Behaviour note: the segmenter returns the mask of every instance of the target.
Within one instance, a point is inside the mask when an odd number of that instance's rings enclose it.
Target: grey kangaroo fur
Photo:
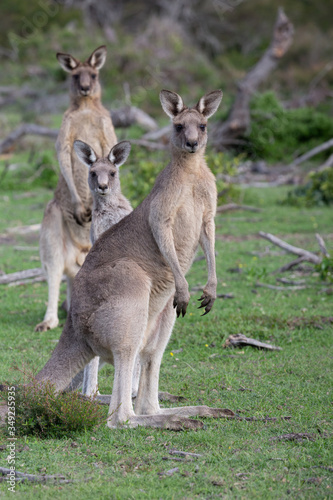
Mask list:
[[[119,168],[127,159],[130,152],[131,146],[128,141],[123,141],[115,145],[110,151],[106,158],[98,158],[94,150],[88,144],[78,140],[74,142],[74,148],[80,161],[88,167],[88,184],[93,197],[92,218],[90,232],[91,243],[94,244],[101,234],[118,222],[124,217],[130,213],[133,209],[130,203],[121,192],[121,188],[119,174]],[[94,357],[84,369],[82,393],[87,396],[91,396],[98,392],[98,371],[103,364],[98,357]],[[139,367],[135,372],[133,383],[137,392],[139,372],[138,374]]]
[[[70,304],[72,284],[75,276],[82,265],[91,246],[89,235],[91,217],[92,199],[88,183],[88,171],[77,158],[73,148],[74,139],[78,139],[89,142],[99,156],[106,156],[117,141],[109,112],[101,105],[101,88],[99,82],[99,71],[104,64],[106,57],[106,46],[101,46],[95,50],[85,62],[80,62],[69,54],[58,53],[57,58],[63,69],[71,74],[70,105],[64,115],[58,138],[56,142],[56,149],[61,172],[56,190],[53,198],[46,207],[41,229],[40,240],[40,254],[42,265],[47,277],[48,287],[48,306],[43,321],[36,326],[35,330],[41,332],[54,328],[58,325],[58,305],[60,285],[63,273],[67,278],[67,308]]]
[[[202,97],[194,108],[186,108],[181,97],[176,93],[164,90],[160,94],[162,108],[173,120],[173,131],[171,139],[171,161],[159,175],[150,194],[132,213],[101,235],[92,248],[74,282],[71,307],[60,339],[50,359],[37,375],[38,381],[52,381],[57,391],[62,391],[76,374],[95,356],[115,366],[115,375],[107,425],[112,428],[124,425],[135,427],[139,425],[179,429],[185,427],[195,429],[202,427],[202,422],[187,417],[194,416],[226,417],[234,414],[230,410],[196,406],[160,409],[158,398],[159,372],[163,353],[170,337],[176,316],[185,315],[190,298],[188,286],[185,275],[190,268],[200,243],[204,251],[208,268],[208,280],[200,300],[206,314],[210,311],[215,300],[217,283],[214,250],[215,234],[216,190],[215,179],[205,162],[204,155],[207,138],[207,119],[218,109],[222,96],[222,91],[214,91]],[[133,409],[131,397],[133,372],[138,355],[141,367],[138,395]]]

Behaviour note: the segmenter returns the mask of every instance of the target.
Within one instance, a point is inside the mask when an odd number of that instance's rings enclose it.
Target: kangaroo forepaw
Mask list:
[[[213,297],[209,294],[203,293],[201,297],[197,300],[200,301],[201,301],[201,305],[198,308],[198,309],[203,308],[205,308],[205,312],[201,315],[203,316],[209,313],[212,308],[215,301],[215,297]]]

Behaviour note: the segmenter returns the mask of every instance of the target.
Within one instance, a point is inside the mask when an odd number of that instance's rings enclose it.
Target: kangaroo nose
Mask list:
[[[82,91],[89,91],[90,90],[90,86],[82,86],[80,87]]]
[[[104,192],[105,191],[108,189],[108,185],[105,183],[100,183],[98,186],[99,190]]]
[[[197,146],[198,144],[198,142],[196,141],[191,141],[193,142],[187,141],[186,144],[187,147],[189,147],[193,148]]]

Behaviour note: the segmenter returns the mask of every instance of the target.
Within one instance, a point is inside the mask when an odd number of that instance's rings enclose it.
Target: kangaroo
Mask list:
[[[61,172],[54,197],[47,205],[41,227],[40,242],[40,255],[42,266],[47,277],[48,287],[48,306],[43,321],[36,326],[35,331],[41,332],[54,328],[58,325],[58,305],[60,285],[63,273],[67,278],[67,309],[70,304],[73,279],[82,265],[91,245],[89,236],[91,216],[92,199],[88,183],[88,171],[77,158],[73,150],[74,139],[88,140],[98,155],[106,156],[117,141],[110,115],[101,102],[101,89],[99,81],[99,71],[105,63],[106,55],[106,46],[101,46],[95,50],[85,62],[80,62],[69,54],[57,53],[57,58],[62,68],[71,74],[70,105],[64,115],[58,138],[56,142],[56,149]]]
[[[87,144],[77,139],[74,143],[74,148],[80,161],[89,168],[88,183],[93,199],[92,218],[90,232],[90,237],[92,245],[94,244],[101,234],[118,222],[133,210],[130,203],[121,192],[119,173],[119,168],[126,160],[130,152],[131,144],[127,141],[123,141],[115,145],[110,151],[107,158],[98,159],[94,150]],[[98,370],[102,367],[103,362],[100,363],[99,357],[95,357],[84,369],[82,393],[87,396],[91,396],[98,392]],[[135,386],[134,391],[137,391],[138,379],[138,367],[134,377],[133,385]]]
[[[207,119],[216,112],[222,98],[222,92],[218,90],[203,96],[194,108],[186,108],[179,94],[163,89],[160,96],[162,107],[173,122],[173,131],[171,139],[171,161],[158,176],[151,192],[134,211],[100,236],[92,248],[74,282],[71,306],[60,340],[47,363],[37,375],[38,381],[52,381],[57,391],[63,390],[72,378],[96,355],[115,366],[115,374],[107,424],[111,429],[120,426],[149,426],[176,429],[202,427],[202,422],[188,418],[196,415],[212,417],[234,416],[233,411],[203,406],[193,406],[161,409],[158,400],[159,371],[163,353],[170,337],[176,317],[185,316],[190,297],[189,290],[185,275],[190,268],[199,245],[203,248],[208,268],[208,281],[199,300],[205,314],[209,313],[215,301],[217,284],[214,249],[215,231],[214,220],[217,196],[215,180],[204,159],[207,136]],[[132,376],[138,354],[141,366],[139,387],[134,410],[131,402]]]

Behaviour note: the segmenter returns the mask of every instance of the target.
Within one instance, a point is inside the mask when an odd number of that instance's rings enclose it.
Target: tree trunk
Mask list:
[[[280,7],[278,14],[271,43],[259,61],[247,74],[243,80],[238,86],[238,90],[236,98],[226,122],[218,125],[212,132],[212,142],[217,149],[221,150],[226,146],[239,143],[239,138],[243,136],[249,128],[250,122],[250,112],[249,105],[251,97],[257,90],[259,86],[275,68],[290,46],[292,42],[294,30],[293,25]]]

